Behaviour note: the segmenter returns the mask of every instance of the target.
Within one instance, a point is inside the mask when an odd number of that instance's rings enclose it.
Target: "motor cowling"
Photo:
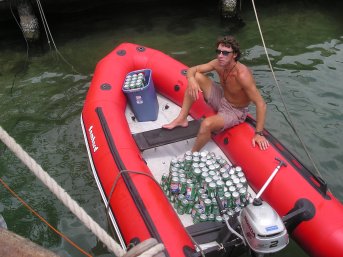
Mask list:
[[[240,221],[242,229],[243,235],[250,248],[254,251],[258,253],[273,253],[281,250],[286,247],[289,242],[289,237],[286,229],[280,217],[272,207],[267,203],[257,199],[257,200],[248,205],[241,211],[240,216]]]

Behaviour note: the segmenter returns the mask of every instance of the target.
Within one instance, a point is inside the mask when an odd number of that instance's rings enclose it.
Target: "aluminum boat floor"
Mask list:
[[[160,182],[163,173],[167,173],[168,175],[170,162],[174,158],[181,157],[186,151],[191,150],[195,140],[195,134],[194,137],[184,140],[148,149],[143,151],[142,155],[157,182]],[[159,109],[159,113],[156,121],[140,122],[132,118],[134,115],[129,105],[128,104],[125,113],[132,134],[136,134],[161,128],[165,124],[171,122],[178,114],[181,108],[162,96],[158,95]],[[219,147],[211,140],[204,146],[203,150],[215,153],[216,156],[221,156],[228,161],[229,165],[233,163],[226,157]],[[193,224],[192,217],[189,215],[179,215],[182,222],[185,227],[189,226]],[[189,121],[193,120],[189,115],[188,119]],[[253,193],[250,188],[249,192]]]

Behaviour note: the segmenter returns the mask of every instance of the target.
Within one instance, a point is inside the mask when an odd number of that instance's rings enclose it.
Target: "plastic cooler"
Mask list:
[[[125,88],[123,83],[122,89],[126,96],[129,102],[131,108],[136,118],[139,122],[148,121],[154,121],[157,119],[159,107],[158,101],[152,78],[152,70],[148,69],[138,70],[128,73],[125,79],[124,84],[128,76],[132,76],[135,74],[143,73],[145,82],[143,86],[138,88]]]

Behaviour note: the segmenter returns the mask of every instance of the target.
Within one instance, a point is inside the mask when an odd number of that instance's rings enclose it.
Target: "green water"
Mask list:
[[[285,118],[285,109],[269,68],[261,41],[251,3],[247,1],[243,6],[242,16],[246,25],[239,30],[229,31],[229,26],[220,22],[215,1],[191,1],[186,4],[163,7],[158,3],[139,6],[134,10],[129,6],[116,5],[95,9],[91,12],[73,12],[64,5],[64,12],[47,12],[47,19],[57,47],[63,56],[74,68],[67,64],[52,51],[44,40],[44,52],[30,48],[28,60],[26,54],[26,46],[14,21],[9,12],[2,16],[0,26],[0,124],[103,228],[110,231],[102,201],[89,168],[80,123],[80,114],[96,63],[120,42],[132,42],[158,49],[191,66],[212,59],[216,36],[231,32],[239,39],[244,55],[241,61],[251,67],[262,95],[268,104],[266,128],[278,138],[308,166],[313,167]],[[343,31],[342,4],[338,1],[298,1],[275,3],[271,1],[259,1],[256,5],[268,51],[285,102],[297,130],[301,136],[322,175],[337,198],[343,201],[343,140],[341,134],[343,127],[342,103],[343,97]],[[111,256],[91,232],[52,195],[4,145],[0,143],[0,177],[42,216],[93,256]],[[0,185],[0,213],[5,219],[9,229],[63,256],[84,256],[35,217]],[[292,244],[276,256],[307,256],[296,244]]]

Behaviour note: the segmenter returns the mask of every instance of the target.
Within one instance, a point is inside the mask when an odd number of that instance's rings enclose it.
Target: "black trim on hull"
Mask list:
[[[98,172],[94,164],[93,158],[89,146],[88,142],[88,138],[85,126],[83,120],[82,113],[81,115],[81,126],[83,131],[86,147],[88,152],[88,156],[90,160],[90,165],[98,187],[100,191],[100,194],[106,205],[108,203],[107,198],[103,189],[103,185],[98,176]],[[118,235],[117,236],[123,249],[127,248],[122,237],[122,234],[116,222],[116,218],[111,206],[109,205],[108,204],[109,208],[106,212],[107,217],[109,221],[113,223],[114,222],[113,226],[114,226],[115,231],[114,233]],[[106,203],[105,201],[106,198]]]
[[[273,136],[266,130],[264,130],[264,134],[265,136],[268,140],[288,161],[298,172],[298,173],[302,175],[307,182],[320,193],[323,198],[327,200],[331,200],[331,198],[327,193],[327,185],[325,181],[321,178],[315,175],[300,162],[282,143]],[[256,127],[256,121],[250,117],[249,116],[246,118],[246,122],[253,127]],[[296,163],[293,162],[296,161]]]
[[[128,173],[122,173],[123,180],[126,185],[131,196],[141,216],[144,221],[147,228],[151,236],[151,237],[155,238],[158,242],[163,243],[163,242],[149,214],[146,210],[147,210],[131,178]],[[98,107],[94,110],[97,114],[105,136],[108,144],[110,148],[111,154],[119,170],[127,170],[118,152],[111,134],[109,129],[108,124],[104,115],[101,107]],[[166,256],[170,256],[169,255],[166,249],[165,252]]]

